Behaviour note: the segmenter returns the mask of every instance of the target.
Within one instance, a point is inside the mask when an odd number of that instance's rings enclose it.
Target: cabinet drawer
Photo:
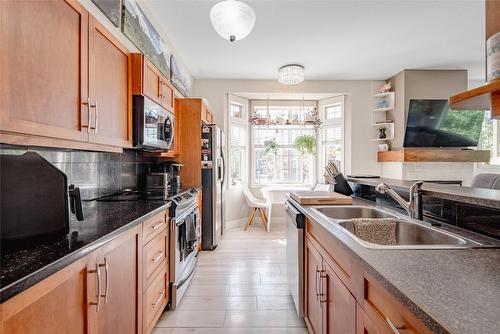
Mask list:
[[[168,295],[167,282],[168,284],[167,266],[165,262],[163,262],[162,269],[154,279],[152,283],[144,294],[143,297],[143,315],[144,333],[149,333],[157,321],[168,301]]]
[[[155,236],[159,234],[166,228],[168,224],[168,220],[166,212],[162,210],[162,212],[154,216],[143,223],[143,236],[145,244],[152,240]]]
[[[388,292],[371,278],[365,274],[364,283],[364,299],[362,305],[365,312],[381,333],[394,333],[398,331],[405,334],[430,333],[432,332],[424,325]]]
[[[164,262],[166,262],[167,254],[167,236],[166,229],[163,229],[161,233],[156,236],[149,242],[144,246],[143,251],[143,263],[144,281],[147,281],[147,278]]]

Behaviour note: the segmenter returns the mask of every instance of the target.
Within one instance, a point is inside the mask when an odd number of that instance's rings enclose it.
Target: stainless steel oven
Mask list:
[[[146,97],[141,95],[134,95],[133,100],[133,130],[134,146],[140,148],[152,150],[167,150],[173,148],[175,135],[174,134],[175,117],[173,113]]]
[[[285,207],[287,215],[286,219],[287,231],[286,249],[287,273],[287,279],[289,287],[297,312],[300,317],[303,317],[304,295],[303,262],[304,264],[304,216],[288,199],[285,203]]]
[[[175,196],[172,200],[172,205],[170,209],[171,222],[170,241],[170,264],[170,269],[171,299],[170,308],[175,309],[179,304],[192,278],[197,265],[198,250],[201,238],[201,217],[197,202],[197,190],[191,189]]]

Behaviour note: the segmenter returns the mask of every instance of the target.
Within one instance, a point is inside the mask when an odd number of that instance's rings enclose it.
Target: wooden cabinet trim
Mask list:
[[[318,224],[312,222],[308,219],[306,219],[306,235],[315,243],[316,247],[319,247],[323,249],[325,254],[324,259],[334,270],[337,275],[343,282],[346,286],[351,287],[351,278],[353,270],[353,262],[352,258],[343,247],[340,242],[327,231]]]

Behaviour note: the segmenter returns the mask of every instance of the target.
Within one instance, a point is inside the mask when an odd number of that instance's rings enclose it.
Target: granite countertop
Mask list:
[[[464,187],[456,185],[434,183],[424,181],[424,185],[422,187],[422,194],[430,196],[476,205],[500,209],[500,190],[468,187]],[[413,185],[414,181],[410,181],[394,179],[373,177],[366,178],[347,177],[348,182],[375,186],[382,182],[387,184],[396,190],[409,191],[410,187]]]
[[[394,250],[368,249],[363,247],[343,232],[331,222],[322,218],[315,213],[310,206],[302,206],[294,204],[310,219],[318,223],[338,239],[360,264],[380,282],[387,290],[432,331],[436,333],[468,333],[497,334],[500,327],[500,249],[490,248],[486,249],[426,250],[413,249],[409,250],[400,249]],[[374,205],[367,202],[354,199],[354,204],[363,205]]]
[[[85,217],[85,221],[77,221],[75,217],[71,214],[70,227],[70,234],[53,239],[26,245],[18,245],[14,248],[3,247],[1,255],[0,272],[0,302],[3,302],[30,287],[68,265],[90,253],[104,244],[120,233],[140,223],[170,206],[170,202],[146,200],[139,201],[107,202],[83,202],[83,208]]]

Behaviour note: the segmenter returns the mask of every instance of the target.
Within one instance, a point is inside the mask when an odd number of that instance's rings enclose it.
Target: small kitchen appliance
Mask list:
[[[21,155],[0,155],[0,217],[1,221],[0,228],[0,239],[4,242],[11,242],[67,234],[69,230],[70,211],[76,215],[77,220],[83,220],[83,213],[79,189],[73,185],[68,186],[67,177],[63,172],[35,152],[27,152]]]
[[[175,122],[174,114],[148,98],[141,95],[133,95],[133,143],[135,147],[146,150],[168,150],[173,148],[175,135],[174,136]]]

